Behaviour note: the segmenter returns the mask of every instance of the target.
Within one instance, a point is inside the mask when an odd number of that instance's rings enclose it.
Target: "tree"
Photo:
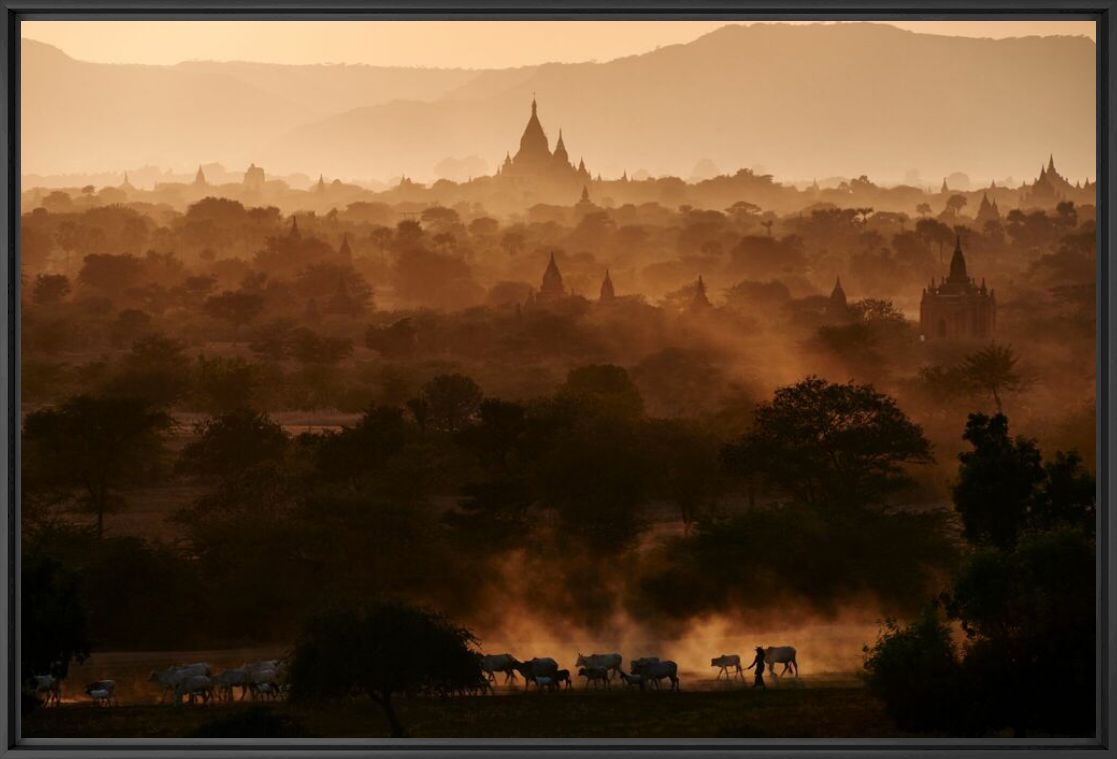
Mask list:
[[[1009,392],[1018,392],[1026,387],[1027,383],[1017,369],[1018,359],[1010,346],[999,345],[995,344],[965,357],[961,369],[962,376],[971,387],[992,394],[998,413],[1002,410],[1002,394]]]
[[[778,388],[772,401],[757,407],[755,427],[740,441],[755,461],[751,465],[763,473],[765,479],[791,493],[798,501],[815,507],[827,502],[847,506],[862,506],[879,502],[885,495],[911,482],[902,466],[932,461],[931,448],[920,427],[909,420],[893,399],[874,390],[871,385],[835,384],[813,376],[794,385]]]
[[[206,410],[215,413],[223,413],[250,407],[256,393],[262,382],[262,367],[238,357],[220,357],[208,358],[203,355],[197,359],[196,387],[199,405]]]
[[[1075,453],[1057,452],[1053,461],[1044,466],[1036,441],[1027,438],[1010,436],[1008,419],[1000,413],[991,417],[978,413],[969,416],[963,437],[973,448],[960,454],[959,478],[953,489],[954,504],[962,519],[965,537],[975,545],[990,545],[1007,550],[1012,548],[1026,531],[1047,530],[1063,526],[1076,527],[1090,533],[1094,528],[1095,497],[1094,478],[1082,468],[1080,457]]]
[[[241,326],[250,322],[256,318],[263,309],[263,298],[255,293],[240,291],[226,291],[220,294],[207,298],[204,305],[205,312],[212,317],[230,322],[234,328],[234,343],[239,342],[239,330]]]
[[[187,391],[189,384],[189,360],[184,353],[185,343],[162,334],[152,334],[137,339],[123,359],[120,373],[109,383],[108,388],[112,395],[140,399],[154,406],[167,406],[180,399]]]
[[[33,292],[33,299],[36,304],[42,306],[56,305],[62,301],[71,291],[69,279],[65,275],[57,274],[41,274],[36,277]]]
[[[470,378],[460,374],[442,374],[434,377],[424,385],[421,391],[421,397],[426,402],[427,412],[426,422],[436,429],[449,432],[457,432],[471,423],[477,416],[483,397],[482,389]]]
[[[143,272],[143,261],[132,255],[91,254],[86,256],[78,277],[80,284],[100,290],[107,294],[124,292],[138,284]]]
[[[214,476],[227,480],[238,476],[251,469],[267,465],[281,465],[288,447],[289,438],[282,428],[265,414],[246,409],[238,409],[204,420],[195,426],[196,438],[183,449],[178,462],[178,469],[202,478]]]
[[[950,216],[955,216],[959,214],[962,208],[964,208],[967,204],[967,200],[964,195],[956,194],[952,194],[947,200],[945,205],[946,211]]]
[[[954,504],[962,519],[965,537],[973,543],[1011,548],[1026,525],[1029,511],[1035,508],[1036,488],[1044,479],[1040,450],[1032,439],[1010,437],[1007,418],[1000,414],[990,417],[983,414],[970,414],[963,437],[974,449],[960,454],[959,478],[953,489]]]
[[[937,246],[939,254],[940,266],[943,262],[944,247],[955,241],[955,237],[949,226],[935,219],[929,218],[922,218],[916,224],[916,235],[928,244]]]
[[[889,715],[901,729],[914,731],[923,729],[957,730],[963,714],[959,697],[961,666],[950,628],[939,609],[929,605],[918,619],[909,625],[902,626],[892,619],[885,620],[881,633],[872,647],[864,646],[867,689],[885,703]]]
[[[916,212],[919,214],[921,218],[925,217],[930,214],[932,210],[930,204],[924,202],[918,204],[915,208]]]
[[[290,668],[291,699],[295,701],[346,697],[356,693],[365,695],[382,708],[393,737],[403,737],[407,734],[394,708],[392,700],[395,695],[431,691],[444,693],[475,685],[481,677],[478,659],[472,647],[478,641],[473,634],[439,614],[397,602],[380,602],[366,608],[334,610],[315,616],[306,625],[295,645]]]
[[[569,371],[566,381],[559,389],[559,397],[574,400],[582,407],[595,413],[633,418],[639,418],[643,412],[643,401],[636,386],[625,369],[619,366],[606,364],[577,367]]]
[[[118,491],[125,485],[143,478],[158,463],[162,450],[162,434],[172,423],[169,416],[134,398],[100,398],[82,395],[72,398],[61,405],[33,412],[25,418],[23,433],[23,472],[29,486],[35,488],[59,487],[80,492],[80,504],[97,515],[97,536],[102,537],[104,514],[123,503]]]
[[[331,366],[339,363],[350,356],[353,350],[352,341],[348,338],[336,338],[319,335],[307,328],[298,328],[291,332],[292,353],[299,362],[305,365],[320,365]]]
[[[316,470],[325,480],[348,482],[356,490],[364,477],[382,469],[387,462],[402,451],[407,439],[407,426],[401,409],[388,406],[374,406],[365,412],[356,425],[323,436],[315,452]]]
[[[23,676],[50,674],[61,679],[66,676],[71,661],[83,662],[91,653],[85,612],[79,597],[77,578],[65,570],[59,561],[37,553],[26,554],[21,569],[22,594],[21,625],[21,663]]]
[[[1094,727],[1095,679],[1099,672],[1095,659],[1096,627],[1095,584],[1096,546],[1094,540],[1077,528],[1063,528],[1024,535],[1012,550],[988,546],[975,551],[960,568],[943,599],[949,616],[960,623],[968,638],[964,663],[974,694],[965,700],[974,706],[982,726],[993,728],[1011,727],[1018,738],[1030,730],[1067,733],[1091,733]],[[1055,661],[1058,667],[1058,687],[1052,687],[1051,676]]]
[[[1033,524],[1038,529],[1049,530],[1061,525],[1076,527],[1091,535],[1095,534],[1096,494],[1096,480],[1083,465],[1082,457],[1075,451],[1067,452],[1057,451],[1054,460],[1044,464],[1045,477],[1039,495],[1042,508],[1034,515]]]

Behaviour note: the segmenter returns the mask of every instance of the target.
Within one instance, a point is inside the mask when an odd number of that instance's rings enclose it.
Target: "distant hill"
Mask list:
[[[517,145],[534,91],[552,145],[561,126],[572,159],[584,156],[590,170],[611,177],[637,168],[688,177],[698,159],[708,159],[725,171],[758,165],[784,179],[866,174],[877,179],[898,179],[914,167],[936,186],[944,175],[961,169],[974,178],[1034,175],[1050,152],[1072,179],[1095,175],[1095,44],[1081,37],[1035,37],[998,40],[927,35],[869,23],[838,25],[730,25],[688,43],[603,63],[556,64],[497,71],[402,69],[355,66],[282,66],[236,63],[201,63],[166,67],[81,64],[46,46],[24,42],[26,170],[74,170],[78,167],[219,160],[231,167],[254,160],[271,170],[347,177],[428,176],[439,161],[477,155],[493,166]]]

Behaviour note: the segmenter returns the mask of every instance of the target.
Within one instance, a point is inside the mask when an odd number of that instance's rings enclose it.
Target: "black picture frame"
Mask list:
[[[0,756],[181,757],[439,756],[458,751],[513,756],[544,752],[549,756],[608,757],[650,752],[710,757],[745,751],[757,758],[817,755],[831,757],[871,755],[890,757],[918,754],[972,758],[1039,753],[1117,755],[1113,740],[1117,724],[1117,708],[1112,701],[1117,675],[1111,655],[1117,623],[1117,523],[1111,511],[1117,503],[1114,469],[1117,436],[1113,422],[1117,321],[1113,312],[1117,281],[1110,258],[1117,207],[1111,189],[1117,181],[1117,171],[1111,158],[1117,129],[1113,92],[1116,80],[1112,52],[1117,45],[1116,0],[691,0],[201,0],[0,0],[3,98],[0,127],[4,181],[0,189],[0,227],[5,255],[0,281],[4,305],[0,345],[3,357],[3,390],[0,401],[6,427],[0,446],[5,485],[3,499],[5,518],[0,532],[0,567],[5,595],[1,633]],[[19,729],[19,507],[20,373],[19,356],[20,26],[21,20],[86,19],[472,19],[690,19],[767,20],[775,19],[868,20],[1092,19],[1097,22],[1098,331],[1097,344],[1098,557],[1097,562],[1097,732],[1092,739],[840,739],[570,740],[298,739],[193,739],[171,740],[21,739]]]

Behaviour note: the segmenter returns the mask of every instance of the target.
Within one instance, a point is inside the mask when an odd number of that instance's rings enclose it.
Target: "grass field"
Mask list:
[[[517,693],[508,695],[448,698],[400,698],[395,702],[399,716],[411,737],[504,738],[671,738],[726,737],[759,738],[888,737],[900,735],[877,701],[862,688],[851,684],[756,691],[741,687],[677,692],[589,691],[579,688],[559,693]],[[328,704],[242,704],[198,706],[129,706],[98,709],[81,703],[39,711],[23,720],[23,737],[185,737],[195,735],[214,737],[388,737],[388,725],[376,704],[360,699]]]

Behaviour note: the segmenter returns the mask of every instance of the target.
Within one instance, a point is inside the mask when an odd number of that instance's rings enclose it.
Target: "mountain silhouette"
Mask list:
[[[1061,167],[1072,178],[1095,175],[1095,44],[1085,37],[1032,37],[997,40],[920,34],[877,23],[729,26],[690,42],[601,63],[555,64],[493,71],[211,63],[167,67],[86,65],[41,49],[23,56],[34,96],[52,105],[33,115],[41,135],[25,127],[25,169],[103,167],[99,161],[144,159],[162,164],[219,160],[231,165],[253,160],[273,171],[301,171],[346,177],[430,176],[440,160],[476,155],[495,167],[507,151],[515,151],[534,94],[552,146],[561,127],[572,158],[609,177],[644,169],[687,177],[699,159],[708,159],[725,171],[758,165],[782,178],[868,175],[887,182],[917,167],[932,185],[956,169],[975,177],[1029,176],[1039,169],[1029,163],[1055,152]],[[60,94],[58,79],[69,79],[69,90],[115,94],[88,114]]]

